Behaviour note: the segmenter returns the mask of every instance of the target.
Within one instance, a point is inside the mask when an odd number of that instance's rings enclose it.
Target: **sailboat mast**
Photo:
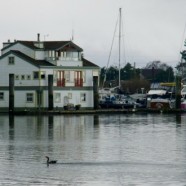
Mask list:
[[[121,52],[121,7],[119,10],[119,89],[120,87],[120,80],[121,78],[120,75],[121,77],[120,72],[120,62],[121,58],[120,60]]]

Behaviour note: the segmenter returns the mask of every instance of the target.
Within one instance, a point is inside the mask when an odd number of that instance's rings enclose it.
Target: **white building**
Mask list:
[[[48,92],[48,75],[53,75],[53,108],[61,108],[70,103],[76,105],[80,104],[84,108],[94,108],[93,79],[95,77],[99,78],[99,72],[100,68],[98,66],[83,58],[82,49],[71,41],[40,41],[39,33],[38,36],[37,41],[18,41],[3,43],[3,47],[1,51],[0,62],[0,109],[9,109],[9,74],[14,74],[14,108],[17,109],[37,108],[42,109],[47,109],[49,105]]]

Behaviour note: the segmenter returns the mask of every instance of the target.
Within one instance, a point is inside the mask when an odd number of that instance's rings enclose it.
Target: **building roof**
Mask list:
[[[0,59],[10,54],[13,54],[25,60],[33,65],[38,66],[36,67],[45,66],[55,66],[55,65],[45,60],[36,60],[30,57],[19,51],[15,50],[12,50],[7,53],[1,56],[0,55]]]
[[[70,47],[74,48],[78,51],[80,52],[84,50],[77,45],[71,41],[40,41],[42,42],[36,41],[26,41],[18,40],[14,42],[9,44],[9,45],[3,48],[2,51],[18,43],[20,43],[34,50],[42,50],[40,49],[49,50],[57,50],[62,49],[66,47]],[[39,43],[43,44],[43,48],[41,48],[37,47],[37,43],[38,45]]]
[[[1,56],[0,55],[0,59],[10,54],[13,54],[25,60],[38,67],[41,66],[48,66],[52,67],[53,66],[57,66],[45,60],[36,60],[30,57],[19,51],[15,50],[12,50],[7,53]],[[84,58],[82,58],[83,63],[83,67],[95,67],[99,68],[100,67],[95,64],[91,62]]]
[[[84,58],[82,58],[84,68],[85,67],[99,67],[99,66],[91,62]]]

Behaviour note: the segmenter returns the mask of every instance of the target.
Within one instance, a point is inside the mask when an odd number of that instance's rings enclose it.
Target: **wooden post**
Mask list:
[[[176,76],[176,109],[180,109],[181,107],[181,77],[180,76]]]
[[[48,75],[48,108],[49,110],[53,110],[54,105],[53,102],[53,75]]]
[[[9,112],[12,113],[14,112],[14,74],[9,74]]]
[[[98,77],[97,76],[93,76],[93,88],[94,102],[94,109],[98,109],[99,107],[99,101],[98,98],[99,100],[98,87]]]

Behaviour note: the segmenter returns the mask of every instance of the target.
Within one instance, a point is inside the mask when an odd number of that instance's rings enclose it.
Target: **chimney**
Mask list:
[[[40,34],[38,32],[37,37],[37,41],[40,42]]]

